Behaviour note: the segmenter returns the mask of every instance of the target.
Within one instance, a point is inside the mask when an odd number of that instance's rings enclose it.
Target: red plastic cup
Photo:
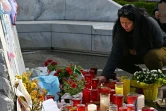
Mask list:
[[[76,106],[81,103],[81,99],[79,98],[72,98],[73,106]]]
[[[77,107],[77,111],[85,111],[85,104],[78,104]]]

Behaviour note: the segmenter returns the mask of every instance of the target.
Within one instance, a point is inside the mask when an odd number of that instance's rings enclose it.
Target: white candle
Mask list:
[[[137,99],[137,109],[140,110],[145,106],[145,99],[144,95],[142,95],[140,94]]]
[[[88,111],[97,111],[97,106],[94,104],[88,104]]]

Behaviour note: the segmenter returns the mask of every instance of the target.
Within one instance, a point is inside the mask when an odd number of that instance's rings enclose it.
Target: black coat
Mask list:
[[[130,50],[128,49],[124,49],[126,48],[123,44],[121,38],[123,37],[120,37],[120,33],[119,31],[115,29],[116,31],[115,33],[114,31],[114,36],[112,50],[110,54],[104,69],[101,75],[106,77],[108,80],[111,76],[111,74],[113,74],[120,60],[124,55],[128,53],[129,52],[125,52]],[[149,47],[144,41],[144,44],[140,44],[143,46],[145,47],[141,48],[141,50],[136,50],[136,51],[138,55],[143,57],[150,49],[159,48],[161,48],[162,47],[164,43],[163,40],[164,34],[157,22],[152,18],[150,17],[146,18],[148,19],[150,29],[145,30],[144,33],[146,33],[146,31],[150,31],[152,36],[153,37],[149,37],[147,38],[151,38],[152,47]]]

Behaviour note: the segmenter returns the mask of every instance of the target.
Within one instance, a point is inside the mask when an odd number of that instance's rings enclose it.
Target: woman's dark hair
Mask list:
[[[146,41],[150,40],[152,40],[147,37],[151,37],[149,31],[148,32],[149,26],[147,18],[148,17],[146,11],[142,9],[140,9],[131,4],[126,4],[128,5],[124,5],[121,9],[118,10],[118,18],[116,22],[115,21],[115,25],[113,33],[113,39],[115,34],[115,33],[118,29],[122,42],[123,42],[125,46],[126,40],[127,40],[125,36],[127,36],[127,32],[125,31],[121,25],[120,21],[120,17],[124,17],[129,19],[130,20],[134,22],[134,27],[133,31],[134,41],[133,46],[134,44],[133,48],[137,50],[141,50],[139,49],[144,46],[140,45],[144,42],[147,42],[146,44],[148,44],[148,42]],[[149,42],[149,47],[151,44],[151,42]]]

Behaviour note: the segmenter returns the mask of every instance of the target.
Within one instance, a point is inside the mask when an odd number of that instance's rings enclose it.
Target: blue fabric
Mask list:
[[[40,77],[35,77],[35,79],[38,78],[39,82],[38,83],[41,88],[45,88],[48,92],[47,96],[48,95],[54,95],[55,97],[54,101],[55,100],[56,102],[59,98],[58,94],[56,93],[60,92],[59,84],[60,86],[58,77],[54,76],[38,76]]]

